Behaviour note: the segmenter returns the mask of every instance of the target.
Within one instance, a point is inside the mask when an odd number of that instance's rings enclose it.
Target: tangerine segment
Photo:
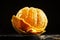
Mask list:
[[[22,9],[17,13],[16,17],[22,18],[23,19],[32,26],[40,28],[42,27],[43,28],[44,26],[44,30],[46,28],[48,21],[46,16],[44,12],[40,9],[32,7],[28,8],[29,7],[26,7]]]
[[[44,32],[48,22],[47,18],[44,12],[40,9],[32,7],[28,8],[29,7],[26,7],[20,10],[19,11],[16,16],[13,16],[12,19],[12,24],[13,24],[15,28],[18,28],[16,29],[20,32],[26,33],[39,34],[40,32],[40,34]]]

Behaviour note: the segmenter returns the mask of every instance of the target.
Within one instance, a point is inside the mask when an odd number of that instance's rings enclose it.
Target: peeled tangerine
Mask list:
[[[46,16],[44,12],[40,9],[32,7],[28,8],[30,7],[25,7],[21,9],[20,9],[18,13],[15,15],[17,16],[13,15],[11,20],[13,27],[18,31],[16,32],[27,34],[41,34],[45,32],[45,29],[47,25],[48,21]]]

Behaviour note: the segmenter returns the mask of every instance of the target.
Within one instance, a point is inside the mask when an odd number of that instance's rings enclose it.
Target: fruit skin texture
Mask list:
[[[45,32],[45,28],[47,27],[48,20],[44,12],[40,9],[32,7],[28,8],[30,7],[25,7],[21,9],[20,9],[16,15],[17,16],[13,15],[11,21],[14,28],[18,33],[31,34],[41,34]]]

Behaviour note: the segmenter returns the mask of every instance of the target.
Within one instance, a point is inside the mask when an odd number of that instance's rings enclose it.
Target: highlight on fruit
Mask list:
[[[16,13],[18,14],[14,15],[13,15],[11,20],[13,27],[18,33],[31,34],[41,34],[47,31],[45,31],[45,30],[47,26],[48,22],[47,16],[46,15],[43,10],[39,9],[40,8],[30,7],[25,7],[21,9]]]

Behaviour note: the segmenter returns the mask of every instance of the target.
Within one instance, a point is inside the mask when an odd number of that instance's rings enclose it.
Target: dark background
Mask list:
[[[11,21],[12,15],[14,15],[22,8],[27,6],[30,7],[34,7],[42,9],[46,14],[48,19],[48,25],[46,29],[46,32],[43,34],[60,34],[60,26],[58,25],[60,25],[59,21],[60,23],[60,17],[59,13],[60,9],[59,11],[59,4],[58,6],[59,2],[58,1],[44,0],[39,0],[41,1],[35,0],[37,1],[33,0],[20,0],[22,1],[16,0],[18,1],[12,0],[14,1],[10,0],[3,0],[1,1],[0,2],[0,33],[1,35],[6,34],[18,34],[14,29],[12,26]]]

